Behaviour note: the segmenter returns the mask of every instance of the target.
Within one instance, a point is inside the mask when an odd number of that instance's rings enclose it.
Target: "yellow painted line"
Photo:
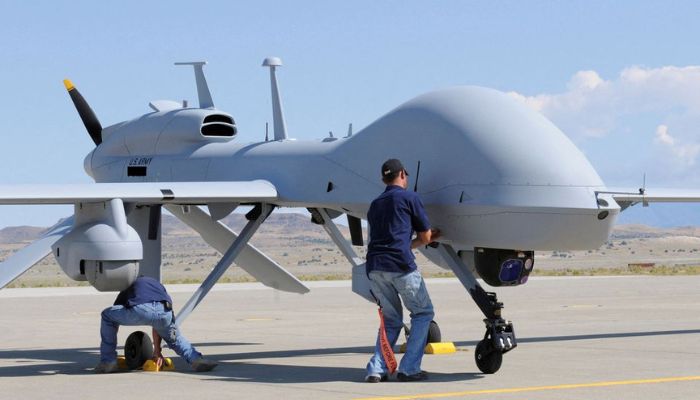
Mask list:
[[[382,397],[360,398],[355,400],[396,400],[427,399],[463,396],[489,394],[502,394],[554,390],[561,390],[585,388],[608,387],[613,386],[632,385],[651,384],[675,382],[694,381],[700,380],[700,376],[686,376],[684,377],[676,377],[634,380],[601,382],[577,384],[569,384],[546,386],[523,387],[517,388],[493,389],[469,391],[435,393]]]

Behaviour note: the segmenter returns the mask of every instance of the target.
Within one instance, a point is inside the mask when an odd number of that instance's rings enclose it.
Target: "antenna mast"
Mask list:
[[[280,59],[276,57],[269,57],[264,60],[262,66],[270,68],[270,74],[272,98],[273,118],[274,140],[282,140],[287,139],[286,126],[281,102],[281,98],[278,87],[276,76],[276,67],[283,65]]]
[[[214,104],[203,71],[203,67],[207,63],[204,61],[199,61],[195,62],[176,62],[175,65],[193,66],[194,70],[198,94],[199,106],[201,108],[214,108]],[[186,108],[186,105],[182,108]]]

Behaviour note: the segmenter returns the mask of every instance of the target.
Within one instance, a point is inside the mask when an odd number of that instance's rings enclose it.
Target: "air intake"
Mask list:
[[[206,116],[203,121],[204,124],[215,122],[221,122],[229,124],[234,125],[234,123],[233,118],[227,115],[219,114],[213,114]]]
[[[236,135],[237,131],[233,118],[227,115],[219,114],[212,114],[205,117],[201,129],[201,135],[209,137],[232,137]]]

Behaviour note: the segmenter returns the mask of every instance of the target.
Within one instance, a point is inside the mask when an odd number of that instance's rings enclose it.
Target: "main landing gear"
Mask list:
[[[333,219],[327,210],[322,208],[310,208],[308,209],[312,216],[312,222],[322,226],[342,253],[350,263],[352,267],[352,291],[373,303],[377,303],[370,291],[369,279],[366,274],[365,262],[356,254],[350,243],[341,233],[333,221]],[[439,326],[435,321],[431,321],[426,344],[441,342],[441,334]],[[407,339],[410,334],[410,328],[404,324],[404,333]]]
[[[135,331],[129,335],[125,343],[124,350],[126,364],[129,370],[133,370],[142,367],[146,361],[151,359],[153,356],[153,344],[148,334],[142,331]]]
[[[436,321],[432,320],[430,323],[428,332],[426,340],[426,345],[433,343],[438,343],[442,342],[441,331]],[[410,326],[404,323],[404,335],[407,342],[411,330]]]
[[[185,305],[176,316],[176,325],[180,326],[182,323],[204,298],[215,284],[231,265],[260,226],[273,211],[274,206],[266,203],[261,203],[256,205],[253,209],[246,214],[247,223],[223,255],[219,261]]]
[[[486,331],[483,338],[477,345],[475,352],[475,361],[480,371],[486,374],[492,374],[498,371],[501,367],[503,355],[517,346],[516,339],[512,322],[506,320],[501,317],[502,303],[498,301],[496,293],[486,291],[479,285],[470,269],[450,245],[440,243],[438,249],[445,260],[471,296],[486,318],[484,320]]]

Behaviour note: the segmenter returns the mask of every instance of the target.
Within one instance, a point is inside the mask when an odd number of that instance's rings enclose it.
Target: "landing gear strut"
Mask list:
[[[486,374],[493,374],[499,370],[502,362],[502,355],[516,347],[517,345],[512,322],[504,320],[500,316],[500,311],[503,306],[497,299],[496,294],[492,292],[486,292],[478,285],[474,290],[470,292],[475,300],[486,298],[488,302],[489,312],[485,314],[489,317],[483,320],[486,326],[486,332],[483,339],[478,343],[475,353],[475,361],[480,371]]]
[[[512,322],[506,320],[501,317],[502,303],[498,301],[496,293],[485,291],[477,282],[472,272],[450,245],[440,244],[439,249],[443,257],[463,285],[468,291],[475,302],[485,316],[484,322],[486,326],[484,337],[478,344],[475,351],[475,361],[480,371],[486,374],[492,374],[498,371],[501,367],[503,355],[517,346],[516,339]]]
[[[275,206],[261,202],[245,215],[248,222],[240,233],[223,255],[220,260],[210,273],[176,316],[176,325],[180,326],[187,317],[205,297],[214,285],[231,265],[260,226],[270,214]]]
[[[353,275],[352,280],[352,290],[356,293],[372,303],[376,303],[376,300],[370,292],[370,287],[368,278],[366,274],[365,264],[362,259],[358,257],[351,245],[347,240],[340,232],[334,223],[327,209],[320,208],[308,208],[309,211],[312,215],[312,222],[321,225],[326,231],[339,249],[348,260],[352,266]],[[435,321],[431,321],[429,328],[426,344],[441,342],[441,334],[439,326]],[[410,328],[404,323],[404,333],[407,340],[410,333]]]

